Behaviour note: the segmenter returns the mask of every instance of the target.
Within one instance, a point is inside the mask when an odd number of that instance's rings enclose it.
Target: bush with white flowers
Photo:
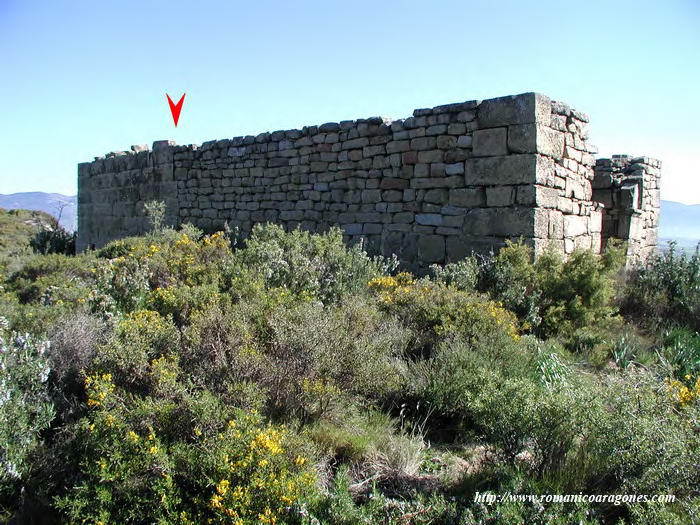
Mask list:
[[[8,332],[6,319],[0,317],[0,486],[15,483],[25,473],[27,465],[26,459],[39,442],[41,431],[48,427],[54,415],[54,410],[47,392],[47,382],[50,370],[46,353],[49,347],[49,341],[39,340],[28,335],[22,335]]]

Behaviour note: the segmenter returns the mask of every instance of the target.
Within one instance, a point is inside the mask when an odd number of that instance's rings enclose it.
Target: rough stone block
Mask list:
[[[463,235],[451,236],[446,239],[446,262],[457,262],[471,255],[472,251],[471,238],[467,237]]]
[[[449,190],[449,197],[448,201],[451,205],[463,207],[467,208],[480,207],[485,205],[485,193],[483,189],[479,188],[458,188]]]
[[[420,225],[433,226],[439,226],[443,224],[443,219],[442,215],[434,213],[425,213],[423,214],[416,214],[415,219],[416,223]]]
[[[551,102],[549,98],[537,93],[527,93],[518,95],[490,99],[482,101],[478,108],[477,118],[480,128],[487,128],[517,124],[537,122],[548,124],[551,119]]]
[[[472,147],[472,145],[473,139],[471,135],[463,135],[459,137],[458,136],[457,145],[458,147],[463,148],[468,148]]]
[[[567,238],[572,238],[589,233],[588,226],[589,218],[585,216],[567,215],[564,218],[564,236]]]
[[[409,184],[408,180],[400,178],[383,178],[378,186],[382,189],[393,189],[395,190],[408,188]]]
[[[394,141],[387,143],[386,148],[386,152],[389,154],[404,152],[408,152],[411,148],[410,141],[406,140],[401,140],[399,141]]]
[[[362,190],[362,202],[367,203],[375,203],[381,201],[381,191],[377,189],[370,190]]]
[[[535,210],[522,208],[514,208],[505,213],[501,210],[497,208],[477,208],[468,211],[465,217],[464,227],[465,233],[477,236],[495,236],[513,238],[521,236],[531,236],[534,226],[534,214]]]
[[[445,238],[440,235],[421,235],[418,239],[418,257],[421,262],[428,263],[434,263],[443,262],[445,258]]]
[[[425,202],[437,204],[443,204],[447,202],[448,198],[448,189],[432,189],[427,191],[426,192],[424,198]]]
[[[466,185],[520,184],[536,183],[537,169],[537,156],[533,154],[520,154],[518,155],[506,155],[497,157],[477,158],[467,159],[465,163],[465,179]]]
[[[563,156],[564,148],[564,134],[542,124],[530,123],[524,124],[512,125],[508,127],[508,148],[511,152],[520,153],[538,153],[559,159]]]
[[[547,208],[557,208],[559,204],[560,193],[558,189],[537,185],[523,185],[518,187],[516,200],[517,204],[524,205],[537,206]]]
[[[473,156],[478,157],[500,156],[508,154],[507,139],[507,128],[502,127],[498,128],[478,130],[473,133]]]
[[[435,137],[418,137],[420,138],[415,138],[410,141],[410,149],[414,151],[428,150],[435,149],[437,141]]]
[[[488,207],[500,207],[511,206],[515,200],[515,188],[512,186],[498,186],[494,187],[490,187],[486,188],[486,202]]]
[[[361,224],[356,223],[354,224],[346,224],[341,227],[346,235],[357,235],[361,234],[363,229],[363,225]]]
[[[445,150],[455,148],[457,144],[457,139],[455,136],[447,135],[442,135],[437,137],[436,144],[437,148]]]
[[[450,164],[445,164],[445,175],[460,175],[464,173],[464,164],[460,162],[456,163]]]

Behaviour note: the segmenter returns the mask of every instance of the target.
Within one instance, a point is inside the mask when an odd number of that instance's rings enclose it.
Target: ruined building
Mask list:
[[[506,239],[521,237],[539,253],[549,244],[567,255],[579,247],[599,251],[609,237],[628,240],[630,261],[643,259],[657,246],[660,162],[649,158],[624,156],[596,160],[588,140],[586,115],[540,94],[528,93],[480,101],[471,101],[415,110],[412,117],[397,120],[375,117],[206,142],[200,146],[181,146],[165,141],[112,153],[78,165],[78,250],[100,246],[113,239],[140,233],[149,228],[142,205],[149,200],[163,200],[167,206],[167,223],[174,225],[189,222],[207,231],[221,229],[226,222],[245,236],[255,223],[270,222],[320,233],[337,224],[351,242],[363,239],[369,252],[397,255],[409,270],[421,270],[430,264],[455,261],[474,251],[483,252],[502,245]]]

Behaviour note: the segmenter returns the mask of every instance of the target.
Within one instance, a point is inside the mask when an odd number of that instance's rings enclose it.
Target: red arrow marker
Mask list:
[[[174,122],[176,128],[177,126],[181,110],[184,102],[185,94],[183,94],[179,101],[175,105],[167,93],[166,92],[166,95],[171,112]]]

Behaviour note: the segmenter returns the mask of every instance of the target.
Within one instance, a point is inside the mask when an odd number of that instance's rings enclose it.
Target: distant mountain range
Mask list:
[[[42,211],[49,213],[57,217],[61,213],[60,222],[67,229],[73,231],[76,227],[76,215],[77,209],[76,196],[67,196],[55,193],[33,192],[25,192],[6,195],[0,195],[0,208],[11,209],[22,209]],[[687,205],[676,202],[661,200],[661,209],[660,236],[662,240],[675,240],[682,246],[695,246],[700,240],[700,205]]]
[[[66,229],[73,232],[77,227],[77,196],[67,196],[56,193],[32,192],[24,192],[4,195],[0,194],[0,208],[9,209],[22,209],[47,212],[58,219],[60,214],[60,224]]]
[[[700,240],[700,204],[692,205],[687,205],[677,202],[661,200],[660,237],[663,240],[676,240],[681,247],[695,247]]]

